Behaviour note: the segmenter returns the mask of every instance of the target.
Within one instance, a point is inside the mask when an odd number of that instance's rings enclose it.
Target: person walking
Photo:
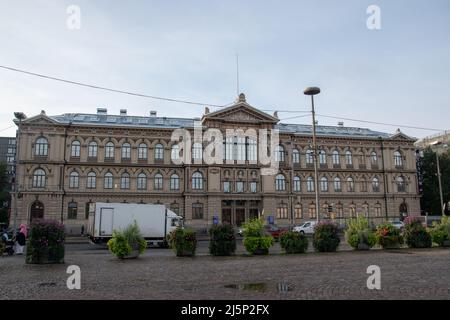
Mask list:
[[[26,242],[27,233],[27,229],[25,225],[21,223],[19,232],[16,236],[15,254],[23,254],[23,252]]]

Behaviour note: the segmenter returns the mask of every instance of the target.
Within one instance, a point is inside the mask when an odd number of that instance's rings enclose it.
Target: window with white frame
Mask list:
[[[281,145],[277,145],[275,149],[275,161],[280,162],[284,162],[285,160],[285,156],[284,147]]]
[[[321,192],[328,192],[328,179],[326,177],[322,177],[320,180],[320,188]]]
[[[373,192],[379,192],[380,190],[380,185],[378,177],[374,177],[372,180],[372,188]]]
[[[137,177],[137,189],[140,190],[146,190],[147,188],[147,175],[145,173],[141,172]]]
[[[178,175],[176,174],[172,174],[170,178],[170,189],[173,190],[179,190],[180,186],[180,179]]]
[[[171,160],[178,160],[180,157],[179,152],[180,154],[180,148],[178,144],[174,144],[171,149]]]
[[[340,155],[338,150],[334,150],[332,153],[332,161],[333,165],[339,165],[340,163]]]
[[[326,156],[326,152],[324,150],[320,150],[319,153],[319,161],[320,165],[326,165],[327,161]]]
[[[122,146],[122,155],[121,153],[122,159],[130,159],[131,157],[131,147],[130,143],[124,143]]]
[[[33,174],[32,185],[33,187],[38,188],[44,188],[46,185],[46,174],[44,170],[42,169],[36,169]]]
[[[396,167],[402,167],[403,165],[403,160],[402,155],[399,151],[395,151],[394,154],[394,163]]]
[[[314,180],[313,177],[309,176],[307,179],[307,191],[310,192],[314,192],[315,188],[314,184]]]
[[[293,180],[294,184],[294,192],[301,192],[301,178],[297,176],[295,176]]]
[[[202,148],[202,144],[198,142],[196,143],[194,143],[192,149],[192,157],[194,161],[200,162],[202,159],[202,155],[203,151]]]
[[[342,191],[341,184],[341,179],[339,177],[335,177],[334,180],[334,188],[335,192],[340,192]]]
[[[198,172],[194,172],[192,176],[192,189],[195,190],[199,190],[203,189],[203,177],[202,173],[197,171]]]
[[[146,144],[144,143],[140,143],[138,147],[138,159],[143,160],[143,159],[147,159],[148,155],[148,149]]]
[[[282,174],[278,174],[276,177],[275,182],[275,186],[277,191],[285,191],[286,189],[286,183],[285,176]]]
[[[127,173],[123,173],[121,177],[121,189],[130,189],[130,175]]]
[[[354,192],[355,190],[355,183],[353,178],[348,176],[347,181],[348,192]]]
[[[253,138],[248,138],[247,153],[247,160],[250,161],[257,161],[257,155],[258,151],[257,146],[257,140]]]
[[[78,172],[74,171],[73,170],[70,174],[69,179],[69,188],[79,188],[79,176]]]
[[[353,163],[353,159],[352,152],[349,150],[348,149],[345,153],[346,165],[352,165]]]
[[[105,158],[112,159],[115,157],[115,147],[114,143],[110,141],[105,146]]]
[[[306,152],[306,163],[309,165],[314,164],[314,154],[312,150],[310,149],[309,148]]]
[[[294,165],[295,164],[300,164],[300,153],[298,149],[293,149],[292,156]]]
[[[158,173],[154,175],[154,189],[157,190],[162,190],[163,188],[163,178],[162,174]]]
[[[49,146],[47,138],[41,137],[36,140],[35,149],[35,155],[38,156],[47,156],[48,154],[48,148]]]
[[[155,147],[155,160],[164,160],[164,148],[162,144],[157,144]]]
[[[113,187],[113,174],[111,172],[107,172],[104,177],[104,188],[107,189],[112,189]]]
[[[98,145],[96,141],[91,141],[88,146],[88,157],[92,158],[96,158],[98,154]]]
[[[80,157],[80,152],[81,146],[80,141],[76,140],[72,142],[71,147],[71,157]]]
[[[87,185],[86,185],[88,189],[95,189],[96,187],[96,173],[92,171],[90,171],[87,176]]]

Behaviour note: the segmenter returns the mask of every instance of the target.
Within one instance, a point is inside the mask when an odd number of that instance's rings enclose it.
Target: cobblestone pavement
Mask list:
[[[390,251],[375,250],[364,252],[345,251],[334,253],[311,253],[300,255],[273,254],[268,256],[247,256],[239,254],[232,257],[214,257],[203,255],[192,258],[178,258],[168,249],[151,249],[138,259],[123,261],[117,259],[104,249],[71,245],[67,245],[65,264],[59,265],[25,265],[23,256],[0,257],[0,299],[203,299],[384,299],[450,299],[450,250],[437,248],[417,250],[405,249]],[[81,290],[68,290],[66,286],[67,277],[66,268],[73,263],[81,268]],[[369,265],[378,265],[381,269],[381,290],[368,290],[366,284],[368,275],[366,271]]]

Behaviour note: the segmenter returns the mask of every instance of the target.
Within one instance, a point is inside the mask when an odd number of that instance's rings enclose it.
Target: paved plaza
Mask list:
[[[311,253],[299,255],[286,255],[278,253],[280,248],[275,247],[270,256],[246,256],[240,243],[236,257],[214,257],[207,255],[207,242],[200,242],[197,258],[177,258],[170,249],[149,249],[139,259],[123,261],[117,259],[105,249],[87,244],[66,244],[65,265],[26,265],[23,256],[0,257],[0,299],[203,299],[450,299],[450,250],[437,248],[417,250],[405,249],[392,251],[374,250],[366,252],[342,251],[335,253]],[[65,271],[69,265],[78,265],[81,269],[81,290],[70,290],[65,286],[68,275]],[[378,265],[381,270],[381,290],[369,290],[365,284],[369,276],[366,272],[369,265]]]

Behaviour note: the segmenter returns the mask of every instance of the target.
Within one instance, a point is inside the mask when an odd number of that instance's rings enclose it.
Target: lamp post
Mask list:
[[[442,189],[441,174],[440,170],[439,159],[438,150],[435,150],[436,154],[437,170],[438,183],[439,189],[440,199],[441,215],[444,216],[444,209],[443,194]],[[433,143],[430,144],[435,146],[442,145],[442,143],[441,141],[437,141]]]
[[[17,232],[17,221],[18,211],[17,204],[19,183],[18,178],[18,164],[19,158],[20,144],[21,124],[22,120],[26,119],[26,115],[22,112],[14,112],[14,114],[15,118],[19,121],[17,134],[16,145],[15,167],[14,174],[15,178],[14,179],[14,208],[13,231],[13,235],[15,236]]]
[[[319,200],[319,194],[318,171],[317,151],[316,132],[316,123],[315,118],[314,99],[314,95],[320,94],[320,88],[316,87],[309,87],[304,90],[304,95],[311,95],[312,111],[312,118],[313,140],[313,156],[315,179],[315,183],[316,213],[316,217],[317,223],[319,220],[320,211]]]

